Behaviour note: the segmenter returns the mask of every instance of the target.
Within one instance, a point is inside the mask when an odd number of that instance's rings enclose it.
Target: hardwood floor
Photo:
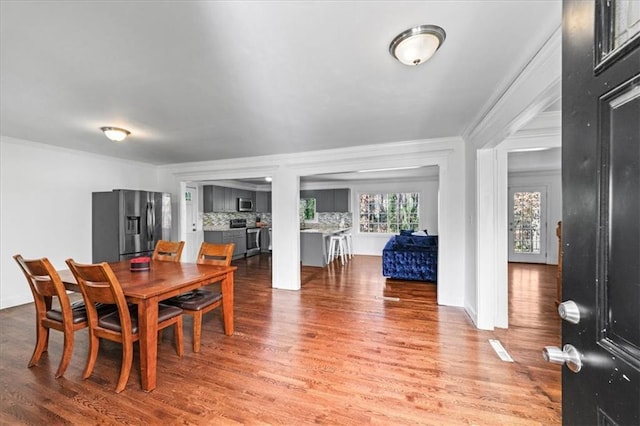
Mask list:
[[[174,351],[172,333],[166,333],[158,349],[158,388],[149,394],[141,391],[137,344],[132,372],[126,389],[120,395],[114,392],[121,359],[120,345],[103,341],[93,375],[84,382],[81,378],[88,347],[87,331],[77,332],[74,353],[64,378],[53,378],[62,350],[62,333],[51,333],[49,349],[35,368],[26,368],[35,343],[34,308],[31,304],[0,311],[1,334],[0,341],[0,424],[358,424],[445,424],[504,425],[559,424],[561,419],[560,367],[542,361],[541,347],[560,343],[560,323],[555,312],[555,267],[543,265],[509,265],[511,328],[492,332],[476,330],[463,309],[436,305],[436,285],[428,283],[385,280],[381,275],[381,257],[357,256],[345,266],[302,269],[302,291],[273,290],[270,286],[270,255],[261,255],[237,262],[235,298],[235,335],[224,336],[219,310],[204,316],[201,353],[191,352],[191,333],[185,333],[185,357],[179,360]],[[488,343],[489,338],[499,339],[516,362],[502,362]],[[191,328],[191,317],[185,317],[185,331]]]

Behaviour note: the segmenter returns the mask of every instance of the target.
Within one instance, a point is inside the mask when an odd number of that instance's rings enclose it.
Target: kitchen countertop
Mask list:
[[[203,226],[203,231],[222,231],[241,230],[243,231],[249,229],[253,229],[270,228],[270,226],[250,226],[238,228],[231,228],[227,226],[205,226],[204,228]]]
[[[346,227],[342,228],[338,227],[332,227],[330,228],[313,228],[301,229],[300,232],[303,233],[307,233],[324,234],[329,235],[343,232],[348,231],[352,228],[350,227]]]
[[[249,223],[248,226],[241,228],[230,228],[229,225],[219,226],[214,226],[210,225],[201,227],[203,231],[229,231],[238,230],[243,231],[247,229],[266,228],[271,228],[271,225],[264,222],[260,222],[260,225],[252,225],[252,223]]]

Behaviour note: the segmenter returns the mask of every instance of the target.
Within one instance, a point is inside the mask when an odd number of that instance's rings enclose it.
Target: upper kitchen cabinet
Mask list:
[[[349,212],[349,203],[350,189],[346,189],[311,190],[304,190],[300,191],[300,198],[305,199],[312,198],[316,199],[316,212]]]
[[[337,189],[333,190],[334,194],[334,212],[349,212],[350,189]]]
[[[211,185],[205,185],[203,188],[203,210],[205,213],[210,212],[232,212],[236,211],[236,198],[233,190],[229,188]]]
[[[255,205],[256,194],[254,191],[239,189],[210,185],[205,185],[203,188],[203,210],[205,213],[210,212],[234,212],[238,211],[238,198],[242,198],[251,199]]]
[[[219,206],[217,205],[214,206],[214,200],[220,199],[217,191],[218,187],[211,185],[203,185],[203,212],[207,213],[210,212],[218,211]]]
[[[263,213],[271,213],[272,209],[271,192],[256,191],[256,199],[254,207],[256,212]]]
[[[233,192],[234,192],[235,198],[241,198],[250,199],[255,202],[255,192],[253,191],[241,189],[234,189]]]

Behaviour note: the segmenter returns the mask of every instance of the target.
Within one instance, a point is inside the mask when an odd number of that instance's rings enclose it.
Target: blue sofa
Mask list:
[[[392,236],[383,249],[382,263],[384,276],[395,279],[437,282],[437,274],[438,237],[430,235],[423,236],[413,235],[409,232],[404,231],[399,235]]]

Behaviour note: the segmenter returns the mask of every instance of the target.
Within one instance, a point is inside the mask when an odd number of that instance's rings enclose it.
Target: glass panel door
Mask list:
[[[509,190],[509,250],[509,262],[542,263],[546,263],[546,188],[520,188],[514,187]]]

